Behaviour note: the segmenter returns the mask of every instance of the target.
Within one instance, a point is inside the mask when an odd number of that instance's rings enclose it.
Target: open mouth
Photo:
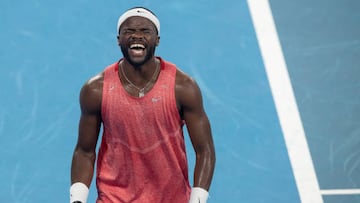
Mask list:
[[[142,44],[131,44],[130,47],[131,53],[135,55],[141,55],[143,54],[145,50],[145,46]]]
[[[141,44],[131,44],[130,47],[130,49],[137,49],[135,50],[139,49],[143,49],[141,50],[145,49],[145,46]]]

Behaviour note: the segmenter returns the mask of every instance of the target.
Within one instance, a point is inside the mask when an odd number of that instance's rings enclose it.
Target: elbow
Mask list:
[[[76,147],[75,151],[74,152],[74,157],[80,157],[84,159],[90,160],[90,161],[94,162],[96,158],[96,154],[95,150],[87,150],[85,149],[80,147]]]

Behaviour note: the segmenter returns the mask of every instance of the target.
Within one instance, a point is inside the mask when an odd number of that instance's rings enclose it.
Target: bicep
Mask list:
[[[99,87],[94,85],[85,85],[82,89],[80,95],[80,100],[81,114],[79,124],[79,132],[77,147],[78,148],[86,152],[92,152],[95,150],[98,137],[100,131],[101,123],[101,91],[99,91]]]
[[[203,101],[200,89],[195,81],[191,80],[186,84],[183,93],[180,95],[182,96],[181,103],[181,108],[182,112],[191,141],[196,151],[199,150],[203,150],[208,147],[212,147],[212,143],[211,130],[210,123],[203,106]]]

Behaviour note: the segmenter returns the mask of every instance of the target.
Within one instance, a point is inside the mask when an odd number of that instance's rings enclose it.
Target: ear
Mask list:
[[[160,36],[158,36],[157,39],[156,45],[157,47],[160,43]]]
[[[118,34],[117,36],[117,40],[119,47],[120,45],[120,38]]]

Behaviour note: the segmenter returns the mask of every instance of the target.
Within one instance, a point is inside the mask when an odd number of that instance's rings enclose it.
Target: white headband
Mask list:
[[[134,16],[138,16],[143,17],[148,19],[156,26],[158,33],[159,36],[160,34],[160,23],[158,19],[154,14],[147,10],[143,8],[134,8],[127,11],[119,17],[118,23],[117,26],[117,33],[119,33],[119,31],[120,27],[125,20],[129,18]]]

